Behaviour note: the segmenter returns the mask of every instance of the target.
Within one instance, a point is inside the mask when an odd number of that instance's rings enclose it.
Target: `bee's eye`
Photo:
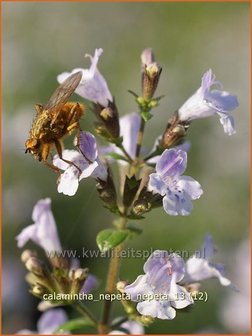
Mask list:
[[[32,142],[31,146],[35,149],[38,149],[40,144],[40,141],[36,139],[33,139]]]
[[[40,145],[40,141],[36,139],[28,139],[25,144],[26,148],[26,153],[29,152],[29,153],[32,152],[37,151],[35,150],[39,149]]]

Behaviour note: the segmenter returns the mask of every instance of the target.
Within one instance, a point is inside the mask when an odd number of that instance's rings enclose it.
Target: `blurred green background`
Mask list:
[[[249,72],[249,3],[48,3],[4,2],[3,8],[3,214],[3,333],[13,333],[22,328],[34,328],[39,314],[36,309],[38,301],[30,295],[24,279],[25,271],[19,259],[21,251],[16,247],[15,237],[23,228],[31,223],[31,214],[34,204],[41,198],[50,197],[59,232],[63,246],[69,249],[96,248],[95,237],[100,230],[109,226],[113,218],[103,207],[96,193],[94,180],[83,180],[75,197],[68,197],[56,192],[56,175],[24,152],[24,146],[34,114],[34,103],[45,103],[57,85],[56,76],[63,71],[68,71],[76,67],[89,67],[89,62],[84,57],[85,53],[93,54],[95,48],[102,47],[104,51],[99,63],[99,69],[105,77],[122,115],[136,110],[136,104],[127,89],[140,93],[140,54],[145,47],[152,47],[163,70],[157,94],[165,96],[147,127],[144,146],[152,147],[153,141],[163,131],[169,116],[199,87],[202,74],[211,67],[226,90],[238,95],[240,106],[234,113],[236,121],[237,134],[229,138],[224,132],[217,117],[193,122],[187,136],[192,144],[186,173],[200,182],[205,192],[200,200],[194,202],[194,210],[189,217],[170,217],[160,209],[151,212],[142,223],[138,223],[144,230],[142,236],[129,242],[129,246],[138,249],[168,249],[193,251],[199,248],[207,232],[212,234],[218,248],[217,262],[225,262],[227,275],[239,289],[240,276],[237,272],[237,262],[243,264],[242,257],[234,263],[234,258],[240,245],[249,234]],[[202,333],[211,331],[219,333],[237,333],[249,331],[245,322],[236,328],[222,318],[231,290],[220,286],[217,280],[205,282],[203,289],[209,292],[208,303],[197,302],[189,313],[179,313],[173,321],[157,321],[147,329],[147,333]],[[121,270],[121,279],[132,281],[142,272],[143,259],[124,259]],[[104,288],[108,259],[89,259],[80,261],[100,278],[100,289]],[[92,131],[94,116],[88,111],[81,128]],[[97,316],[102,308],[99,304],[88,303]],[[123,314],[119,303],[114,310],[114,315]],[[244,302],[239,309],[249,314]],[[245,298],[249,299],[249,288],[245,286]],[[32,243],[27,246],[36,248]]]

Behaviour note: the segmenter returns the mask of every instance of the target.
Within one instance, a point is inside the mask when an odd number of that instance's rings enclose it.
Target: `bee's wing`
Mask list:
[[[43,107],[44,110],[50,110],[53,115],[55,115],[53,117],[52,124],[57,118],[58,114],[67,101],[68,99],[75,90],[80,82],[82,77],[82,72],[80,71],[69,76],[54,92],[50,98],[47,104],[46,103]]]

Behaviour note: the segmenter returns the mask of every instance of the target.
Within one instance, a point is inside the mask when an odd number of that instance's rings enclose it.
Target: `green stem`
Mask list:
[[[143,139],[145,124],[146,124],[144,119],[142,117],[141,119],[141,123],[140,128],[138,134],[137,142],[136,153],[136,157],[137,159],[140,155],[141,147],[142,147]]]
[[[118,280],[119,270],[121,262],[120,254],[123,249],[124,245],[120,243],[113,251],[110,261],[108,273],[106,286],[105,293],[110,295],[116,292],[116,284]],[[112,306],[112,301],[107,299],[104,303],[101,322],[99,326],[99,333],[102,334],[109,332],[108,323]],[[127,218],[125,217],[121,217],[121,223],[120,228],[122,229],[126,227],[127,223]]]
[[[80,314],[86,318],[87,318],[91,321],[94,326],[97,326],[98,324],[98,322],[91,312],[82,304],[80,302],[76,302],[71,305],[80,313]]]
[[[117,145],[122,151],[126,157],[128,159],[129,163],[133,163],[133,160],[126,150],[122,143]]]

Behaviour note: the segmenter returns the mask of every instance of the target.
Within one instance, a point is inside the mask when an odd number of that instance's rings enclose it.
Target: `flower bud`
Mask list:
[[[119,281],[118,283],[117,281],[116,288],[120,293],[124,293],[124,289],[127,284],[127,282],[125,281]]]
[[[146,212],[150,211],[151,207],[151,203],[145,199],[139,199],[135,201],[134,204],[132,211],[135,215],[140,216]]]
[[[36,257],[30,257],[25,264],[26,269],[30,272],[36,275],[36,276],[43,277],[45,276],[46,271],[42,262]]]
[[[104,181],[100,179],[98,179],[98,184],[97,182],[96,187],[100,197],[105,204],[109,209],[113,209],[113,208],[117,207],[117,196],[116,191],[113,180],[110,173],[108,171],[108,176],[107,181]]]
[[[69,273],[69,278],[71,279],[70,292],[74,294],[78,294],[83,286],[88,276],[88,268],[82,269],[83,268],[79,268],[75,270],[71,270]]]
[[[89,270],[87,269],[89,268],[83,268],[85,269],[79,268],[75,270],[74,275],[74,280],[77,280],[82,281],[86,279],[88,275]]]
[[[120,134],[120,129],[118,111],[115,102],[109,102],[108,106],[104,108],[100,105],[96,104],[94,106],[94,111],[99,120],[100,120],[109,134],[111,138],[118,138]]]
[[[47,292],[44,287],[41,286],[37,284],[33,286],[31,291],[33,295],[37,297],[42,298],[43,294],[45,294]]]
[[[180,122],[177,111],[168,121],[168,123],[165,131],[160,142],[161,147],[166,149],[179,144],[183,139],[186,135],[187,130],[189,126],[189,123],[184,122]]]
[[[142,93],[145,100],[150,100],[153,96],[157,87],[162,70],[161,66],[159,64],[154,61],[154,55],[151,49],[145,49],[142,54],[141,56],[142,64]]]
[[[55,255],[48,258],[50,262],[50,263],[54,268],[61,269],[67,269],[69,266],[69,260],[65,257],[58,255],[55,254]]]
[[[29,259],[32,257],[37,257],[37,253],[34,251],[26,249],[26,250],[23,251],[21,255],[21,261],[25,264],[28,260]]]
[[[143,67],[146,65],[148,65],[154,62],[155,62],[155,57],[154,53],[151,48],[148,48],[144,49],[141,55],[141,60]]]

